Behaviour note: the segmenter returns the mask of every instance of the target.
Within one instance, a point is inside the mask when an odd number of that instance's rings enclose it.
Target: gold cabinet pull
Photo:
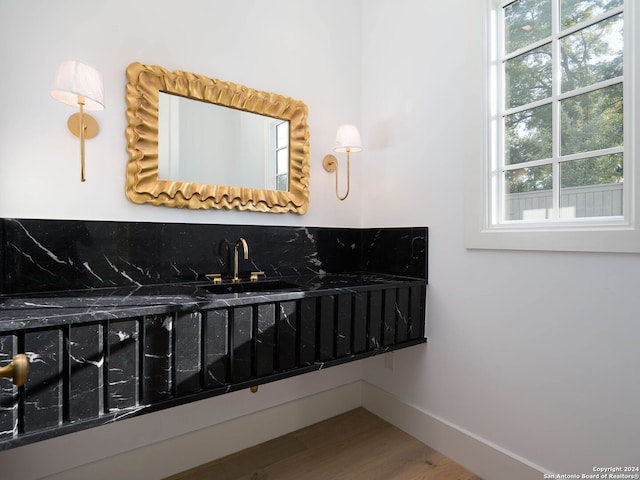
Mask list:
[[[221,284],[222,282],[222,274],[216,273],[214,274],[206,274],[205,276],[215,284]]]
[[[23,386],[27,379],[29,366],[28,357],[24,354],[18,354],[13,358],[12,362],[8,365],[0,368],[0,378],[10,378],[15,386]]]
[[[250,275],[250,281],[253,282],[258,281],[260,277],[261,276],[265,276],[265,273],[262,271],[258,271],[254,272],[252,271]]]

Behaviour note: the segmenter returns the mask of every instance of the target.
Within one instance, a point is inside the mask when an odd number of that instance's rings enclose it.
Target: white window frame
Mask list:
[[[484,61],[483,79],[485,96],[482,126],[484,146],[482,158],[469,152],[466,157],[465,211],[465,240],[467,248],[609,252],[640,252],[640,163],[635,154],[635,148],[639,135],[637,117],[639,96],[635,80],[640,78],[638,70],[640,63],[640,46],[636,47],[635,41],[640,31],[639,7],[635,7],[636,0],[624,0],[624,67],[623,84],[624,106],[624,217],[607,217],[546,220],[542,222],[520,221],[498,222],[497,202],[491,200],[497,193],[499,186],[494,173],[498,166],[497,157],[500,146],[495,122],[499,121],[498,105],[500,92],[497,71],[501,66],[497,34],[501,9],[510,2],[503,0],[485,0]]]

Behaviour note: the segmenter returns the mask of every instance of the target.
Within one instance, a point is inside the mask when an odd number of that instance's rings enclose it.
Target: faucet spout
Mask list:
[[[244,238],[240,237],[236,243],[234,249],[234,267],[232,283],[236,283],[240,281],[238,272],[239,270],[239,247],[242,247],[244,256],[243,254],[244,259],[249,259],[249,248],[247,243]]]

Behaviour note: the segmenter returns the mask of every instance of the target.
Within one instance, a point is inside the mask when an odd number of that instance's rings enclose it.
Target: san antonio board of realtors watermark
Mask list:
[[[560,480],[569,479],[580,479],[615,480],[621,479],[636,480],[640,479],[640,466],[630,466],[626,467],[593,467],[592,472],[591,473],[569,474],[544,474],[543,478],[546,479]]]

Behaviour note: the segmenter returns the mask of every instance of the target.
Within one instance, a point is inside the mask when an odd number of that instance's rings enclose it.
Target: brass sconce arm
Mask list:
[[[97,121],[90,115],[84,112],[85,99],[81,96],[78,96],[79,113],[74,114],[69,117],[67,124],[71,133],[80,139],[80,154],[81,176],[80,178],[83,183],[86,179],[85,174],[85,139],[90,139],[95,137],[98,133],[99,129]]]
[[[326,171],[331,173],[334,172],[336,173],[335,184],[335,190],[337,198],[342,201],[346,199],[349,194],[350,188],[350,149],[347,149],[347,187],[346,192],[343,197],[339,193],[339,187],[338,160],[334,155],[330,154],[326,155],[323,160],[323,166]]]

